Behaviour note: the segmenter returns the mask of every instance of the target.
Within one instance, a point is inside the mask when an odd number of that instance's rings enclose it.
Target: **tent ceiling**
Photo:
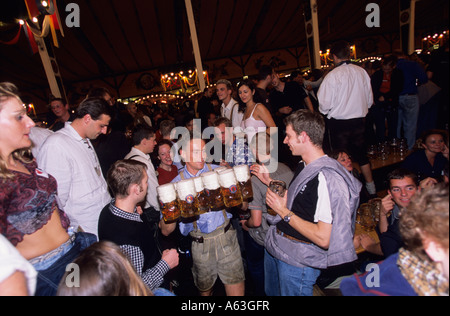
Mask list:
[[[183,0],[57,0],[62,22],[66,18],[65,6],[73,1],[79,5],[81,16],[81,28],[64,28],[65,37],[58,36],[61,47],[54,50],[65,83],[72,83],[154,69],[175,69],[184,64],[192,65],[194,61],[188,23]],[[251,53],[306,46],[305,26],[303,14],[304,0],[192,0],[201,52],[203,60],[212,60]],[[320,35],[322,49],[330,42],[340,39],[352,40],[357,38],[382,34],[399,33],[399,10],[398,1],[387,0],[365,1],[318,0]],[[10,46],[0,44],[0,81],[13,81],[25,90],[48,87],[47,80],[38,54],[31,56],[26,37],[22,36],[17,44]],[[417,3],[416,29],[428,32],[438,32],[448,29],[448,0],[422,0]],[[365,24],[367,13],[365,7],[368,2],[378,2],[381,12],[381,27],[369,29]]]

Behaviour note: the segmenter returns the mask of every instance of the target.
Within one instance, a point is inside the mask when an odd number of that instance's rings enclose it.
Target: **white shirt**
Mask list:
[[[369,108],[373,105],[373,95],[370,78],[366,71],[361,67],[351,64],[343,64],[330,72],[324,79],[318,91],[319,109],[321,113],[325,115],[330,119],[345,120],[359,118],[364,118],[368,113]]]
[[[33,144],[32,148],[31,150],[34,157],[37,157],[41,146],[49,136],[55,133],[51,130],[35,126],[31,128],[30,133],[30,139],[32,140]]]
[[[233,128],[241,128],[241,124],[244,116],[244,113],[239,112],[239,105],[237,101],[232,98],[231,98],[230,102],[226,105],[223,102],[221,109],[221,115],[231,120],[232,120],[232,124]]]
[[[111,198],[108,192],[107,184],[102,174],[100,165],[95,151],[89,139],[83,139],[69,123],[66,123],[66,127],[49,136],[42,146],[37,159],[38,166],[42,169],[56,178],[58,185],[58,195],[61,209],[65,211],[71,222],[71,226],[80,227],[86,232],[97,235],[98,223],[99,216],[103,208],[110,202]]]
[[[37,281],[37,272],[29,262],[24,258],[20,254],[14,246],[0,233],[0,284],[6,280],[18,271],[23,273],[27,281],[28,294],[32,297],[35,293]]]
[[[147,194],[145,208],[152,206],[157,210],[160,211],[159,203],[157,197],[157,193],[156,189],[159,185],[154,167],[149,156],[138,149],[133,147],[130,152],[130,153],[126,155],[125,159],[132,159],[143,163],[147,166],[148,184]]]

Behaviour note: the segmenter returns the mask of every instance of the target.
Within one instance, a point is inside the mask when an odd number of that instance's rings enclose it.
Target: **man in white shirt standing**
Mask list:
[[[368,113],[369,109],[373,104],[373,95],[370,78],[365,70],[361,67],[354,65],[350,62],[350,45],[344,41],[340,41],[332,45],[330,51],[334,61],[335,67],[324,79],[318,92],[319,108],[320,112],[327,117],[326,124],[327,122],[328,135],[324,136],[329,139],[331,150],[348,150],[354,161],[358,162],[364,176],[369,194],[376,195],[376,190],[369,161],[366,154],[365,129],[365,118]]]
[[[160,211],[159,203],[157,197],[157,193],[156,188],[159,186],[154,166],[149,155],[153,152],[156,145],[156,138],[154,130],[151,127],[141,126],[136,129],[133,134],[133,147],[130,152],[130,153],[125,156],[125,159],[130,159],[138,161],[144,163],[147,167],[146,169],[148,177],[148,184],[147,195],[145,203],[145,208],[153,207],[155,210]]]
[[[65,127],[47,138],[38,154],[37,161],[41,168],[56,178],[58,185],[58,195],[60,202],[60,206],[68,216],[73,227],[97,235],[97,230],[99,215],[104,206],[111,200],[101,169],[98,158],[91,142],[102,134],[106,134],[111,118],[108,105],[103,99],[93,98],[88,98],[81,103],[76,112],[76,117],[72,123],[66,123]]]
[[[240,128],[244,116],[244,112],[239,112],[239,103],[232,98],[232,94],[233,90],[231,82],[224,79],[222,79],[217,82],[216,86],[218,98],[222,102],[221,109],[221,116],[230,119],[232,123],[233,128]]]

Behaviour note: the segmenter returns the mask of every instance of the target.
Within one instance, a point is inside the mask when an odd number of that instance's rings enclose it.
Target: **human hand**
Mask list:
[[[420,182],[419,187],[422,189],[426,189],[431,188],[439,182],[436,179],[429,177]]]
[[[360,235],[355,235],[353,239],[353,244],[355,249],[358,249],[361,245],[361,240]]]
[[[164,250],[162,254],[162,260],[163,260],[169,265],[170,269],[172,269],[178,266],[179,262],[179,255],[176,249],[172,249],[168,250]]]
[[[251,174],[255,175],[259,180],[267,186],[269,186],[269,185],[272,180],[270,176],[270,174],[266,166],[262,165],[255,164],[250,167]]]
[[[370,247],[376,244],[377,243],[372,237],[367,234],[364,234],[360,235],[360,243],[363,248],[367,250]]]
[[[280,197],[278,194],[273,192],[268,188],[267,190],[266,197],[266,204],[272,209],[279,215],[283,218],[283,210],[287,210],[287,194],[284,195],[284,197]]]
[[[382,201],[380,211],[380,215],[384,215],[384,216],[388,217],[389,213],[394,209],[395,203],[390,193],[387,196],[382,199]]]
[[[287,106],[280,108],[279,111],[280,113],[288,115],[292,113],[291,112],[294,110],[291,107]]]

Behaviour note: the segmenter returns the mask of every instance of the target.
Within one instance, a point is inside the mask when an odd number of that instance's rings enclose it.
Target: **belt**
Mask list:
[[[202,236],[198,237],[191,236],[192,240],[195,242],[200,243],[204,243],[205,239],[206,238]],[[229,221],[228,225],[222,230],[224,230],[224,234],[228,232],[228,230],[231,228],[232,224],[231,226],[231,221]]]
[[[312,245],[312,243],[301,240],[287,234],[281,231],[277,228],[276,231],[278,235],[279,233],[279,235],[292,241],[293,241],[310,245]]]
[[[66,242],[62,244],[57,248],[45,254],[29,260],[30,264],[35,265],[39,263],[50,259],[58,255],[66,249],[64,248],[74,243],[76,238],[76,234],[72,234]]]

